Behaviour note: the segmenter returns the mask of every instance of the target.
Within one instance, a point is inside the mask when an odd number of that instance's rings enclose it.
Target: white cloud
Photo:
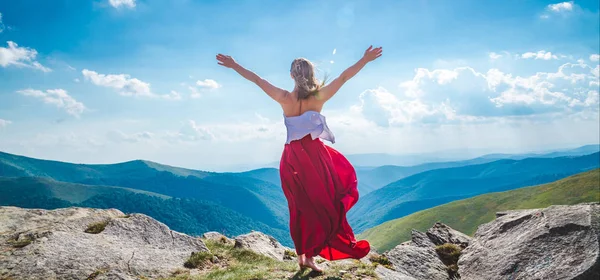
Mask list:
[[[566,2],[563,2],[555,4],[551,4],[547,6],[547,9],[550,11],[555,12],[559,12],[572,11],[574,6],[574,1],[570,1]]]
[[[129,96],[138,96],[153,97],[154,95],[151,91],[150,84],[135,78],[131,78],[129,74],[100,74],[94,71],[83,69],[82,73],[86,80],[90,80],[94,84],[98,86],[113,88],[119,90],[120,95]]]
[[[332,53],[334,56],[336,54],[336,50],[338,50],[334,48],[333,52]]]
[[[212,79],[205,79],[204,81],[200,80],[196,81],[196,85],[199,87],[191,86],[187,86],[187,87],[190,92],[190,98],[200,98],[204,92],[209,91],[213,91],[221,87],[219,83]],[[186,84],[182,82],[182,86],[186,86]]]
[[[14,42],[8,40],[8,48],[0,47],[0,66],[7,67],[12,65],[18,67],[24,67],[36,69],[45,72],[49,72],[52,70],[35,61],[37,54],[37,50],[24,47],[20,47]]]
[[[44,92],[39,90],[28,89],[16,91],[23,95],[41,99],[45,103],[54,105],[59,108],[64,109],[67,113],[76,117],[79,117],[86,109],[83,103],[77,101],[72,97],[66,91],[62,89],[51,89]]]
[[[494,52],[490,52],[489,54],[489,58],[492,60],[496,60],[502,57],[502,55],[500,54],[498,54]]]
[[[12,122],[7,120],[1,119],[0,120],[0,128],[5,127],[12,123]]]
[[[592,54],[592,56],[591,54],[589,58],[590,60],[591,61],[596,62],[600,61],[600,55],[598,54]]]
[[[208,128],[200,126],[193,120],[188,120],[188,122],[183,125],[180,131],[171,135],[181,140],[193,141],[204,140],[213,140],[215,137]]]
[[[115,8],[123,7],[134,8],[135,8],[136,4],[136,0],[109,0],[109,4]]]
[[[181,100],[182,98],[181,94],[173,90],[168,94],[156,94],[152,92],[150,84],[142,81],[127,74],[101,74],[87,69],[83,69],[82,73],[85,79],[91,81],[94,85],[116,89],[118,90],[121,95],[126,96],[148,97],[155,98],[160,98],[170,100]],[[76,83],[80,81],[75,78]]]
[[[215,81],[215,80],[210,79],[206,79],[203,81],[198,80],[196,83],[200,88],[203,88],[213,90],[221,87],[222,86]]]
[[[538,59],[545,60],[558,59],[558,56],[549,52],[547,52],[543,50],[536,52],[527,52],[521,55],[522,58],[529,59]]]
[[[153,133],[145,131],[143,132],[130,134],[126,134],[118,130],[111,130],[106,135],[109,140],[116,143],[121,143],[125,142],[130,143],[136,143],[146,141],[153,139],[154,135]]]
[[[517,76],[505,73],[493,67],[486,72],[479,72],[470,67],[460,67],[452,69],[437,69],[431,70],[423,68],[417,69],[413,78],[400,84],[400,92],[394,93],[382,87],[365,91],[360,95],[358,104],[352,107],[352,111],[360,113],[364,118],[381,127],[406,125],[410,124],[482,122],[496,121],[501,118],[512,117],[538,116],[551,113],[574,114],[581,112],[598,112],[597,67],[593,69],[582,61],[575,63],[566,63],[560,66],[556,72],[538,72],[530,76]]]
[[[176,91],[172,90],[169,94],[162,95],[161,97],[168,100],[181,100],[182,98],[181,94]]]

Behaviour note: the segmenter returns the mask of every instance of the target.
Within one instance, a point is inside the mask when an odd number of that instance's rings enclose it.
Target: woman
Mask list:
[[[329,260],[351,258],[360,259],[370,252],[370,244],[364,240],[357,241],[346,219],[346,213],[358,200],[357,180],[355,170],[345,157],[334,149],[324,144],[321,139],[329,141],[333,144],[335,140],[333,133],[328,128],[325,117],[320,114],[324,104],[341,88],[343,84],[358,73],[364,66],[382,55],[382,47],[374,48],[370,46],[359,61],[347,69],[329,84],[319,83],[315,77],[313,63],[303,58],[296,59],[292,62],[290,74],[295,83],[294,89],[290,92],[274,86],[254,73],[237,64],[230,56],[220,54],[216,56],[218,64],[233,69],[242,76],[258,85],[264,92],[281,105],[287,132],[287,137],[280,163],[280,174],[283,191],[287,199],[290,213],[290,231],[298,257],[300,268],[309,267],[318,272],[323,271],[314,263],[314,256],[318,255]]]

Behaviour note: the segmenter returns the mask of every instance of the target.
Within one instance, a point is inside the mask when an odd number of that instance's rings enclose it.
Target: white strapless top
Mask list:
[[[333,134],[330,130],[327,125],[325,116],[315,111],[307,111],[298,116],[288,117],[284,116],[284,121],[287,131],[287,137],[286,144],[288,144],[292,141],[301,139],[307,135],[310,134],[313,140],[319,138],[335,143],[335,138]]]

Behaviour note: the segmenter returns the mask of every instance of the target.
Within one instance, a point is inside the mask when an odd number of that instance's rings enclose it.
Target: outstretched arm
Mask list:
[[[218,61],[218,64],[223,66],[234,70],[243,77],[259,86],[264,92],[277,102],[281,103],[285,102],[287,95],[287,91],[286,91],[271,84],[266,80],[249,70],[236,63],[232,57],[226,55],[218,54],[216,57]]]
[[[340,76],[335,79],[330,83],[322,88],[319,92],[320,99],[324,102],[330,99],[342,86],[346,82],[353,77],[369,62],[374,60],[382,55],[382,47],[375,48],[373,49],[371,45],[365,52],[362,58],[357,62],[341,73]]]

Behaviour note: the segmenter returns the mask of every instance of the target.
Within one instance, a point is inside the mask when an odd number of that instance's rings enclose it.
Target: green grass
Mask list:
[[[410,215],[381,224],[360,234],[358,238],[367,240],[380,251],[386,251],[405,241],[410,240],[411,234],[411,229],[426,231],[436,222],[442,222],[457,230],[470,235],[474,234],[478,226],[491,221],[495,219],[495,212],[516,209],[526,209],[543,208],[553,205],[569,205],[586,202],[595,202],[600,201],[600,168],[590,171],[571,176],[555,182],[542,185],[517,189],[503,192],[486,194],[467,199],[456,201],[414,213]]]
[[[203,240],[211,252],[200,255],[191,257],[190,259],[195,258],[205,264],[199,266],[201,269],[198,275],[191,275],[189,270],[182,268],[175,271],[172,276],[163,280],[201,280],[267,279],[313,279],[317,280],[332,279],[377,279],[374,273],[375,265],[367,265],[355,260],[350,262],[340,263],[333,262],[330,268],[326,269],[325,273],[320,275],[313,273],[308,269],[300,272],[296,260],[279,261],[256,253],[252,251],[244,249],[234,248],[232,244],[223,243],[219,241],[211,240]],[[213,263],[206,261],[214,256],[218,258],[218,262]]]
[[[97,234],[103,231],[108,223],[108,221],[100,221],[102,222],[97,222],[89,225],[87,229],[84,231],[87,233],[93,234]]]

